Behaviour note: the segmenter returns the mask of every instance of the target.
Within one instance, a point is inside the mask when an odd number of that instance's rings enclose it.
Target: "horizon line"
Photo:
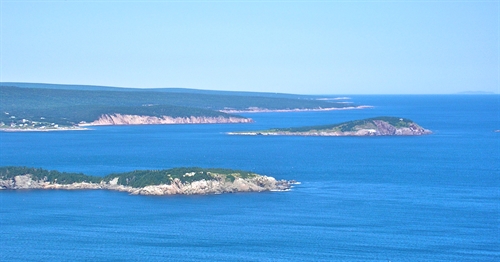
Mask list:
[[[0,85],[5,86],[5,84],[24,84],[43,85],[66,86],[75,86],[98,87],[110,88],[123,89],[141,89],[145,90],[160,89],[181,89],[201,91],[229,92],[254,93],[276,94],[297,95],[309,95],[313,96],[334,95],[496,95],[500,94],[500,93],[489,91],[481,91],[483,90],[475,91],[468,90],[464,91],[460,91],[452,93],[294,93],[276,92],[272,92],[241,90],[231,90],[209,89],[205,89],[185,87],[141,87],[119,86],[102,85],[94,84],[76,84],[54,83],[30,82],[20,82],[0,81]],[[30,88],[36,88],[35,86]]]

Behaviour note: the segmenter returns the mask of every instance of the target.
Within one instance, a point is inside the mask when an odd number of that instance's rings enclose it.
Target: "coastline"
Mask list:
[[[229,117],[197,117],[193,116],[189,117],[177,117],[165,116],[159,117],[138,115],[116,114],[106,114],[101,116],[96,120],[88,123],[86,122],[82,122],[74,126],[69,126],[45,128],[39,127],[29,128],[19,127],[0,127],[0,132],[42,132],[65,131],[79,131],[92,130],[86,127],[97,126],[131,125],[160,125],[183,124],[229,124],[250,123],[254,122],[252,118],[236,117],[231,116]],[[349,110],[356,110],[369,108],[373,108],[373,106],[365,105],[360,106],[327,108],[301,109],[276,109],[254,108],[250,108],[247,110],[236,110],[230,109],[218,111],[229,114],[236,113],[270,113],[275,112],[279,113],[294,112],[315,112],[326,111]]]
[[[92,129],[82,127],[78,127],[74,126],[76,127],[61,127],[48,129],[44,128],[0,128],[0,132],[48,132],[67,131],[85,131],[90,130]]]
[[[315,112],[326,111],[347,110],[355,110],[360,109],[373,108],[373,106],[366,105],[362,105],[360,106],[344,107],[336,108],[338,107],[326,108],[302,109],[276,109],[254,108],[250,108],[247,110],[237,110],[229,109],[219,110],[219,112],[227,113],[231,114],[232,113],[261,113],[282,112]]]
[[[107,114],[99,116],[99,119],[89,123],[80,123],[79,126],[101,126],[124,125],[152,125],[159,124],[163,125],[174,124],[226,124],[249,123],[253,122],[252,118],[236,117],[231,116],[229,117],[225,117],[221,116],[215,117],[199,116],[181,117],[161,116],[163,117],[123,114]]]
[[[253,136],[292,136],[315,137],[364,137],[387,136],[414,136],[427,135],[433,132],[417,133],[410,133],[406,130],[398,132],[394,134],[377,134],[375,130],[365,129],[363,130],[344,132],[330,132],[326,131],[304,132],[257,132],[259,131],[251,132],[226,132],[227,135]]]
[[[77,131],[92,130],[86,127],[95,126],[133,125],[160,125],[183,124],[229,124],[252,123],[253,119],[244,117],[232,116],[227,117],[221,116],[214,117],[202,116],[178,117],[164,116],[160,117],[152,116],[138,115],[118,114],[107,114],[101,115],[98,119],[91,122],[81,122],[77,125],[73,126],[63,126],[59,127],[51,126],[51,128],[41,127],[27,127],[26,126],[13,127],[5,125],[0,128],[0,132],[42,132],[65,131]],[[294,112],[314,112],[325,111],[348,110],[356,110],[370,108],[374,106],[364,105],[360,106],[323,108],[301,109],[277,109],[255,108],[249,108],[246,110],[235,110],[231,109],[219,110],[219,112],[231,114],[236,113],[268,113],[275,112],[279,113]]]
[[[89,182],[77,182],[69,184],[61,184],[47,181],[47,179],[35,180],[33,176],[29,174],[15,176],[9,179],[0,179],[0,192],[4,190],[109,190],[113,191],[126,192],[132,195],[147,195],[154,196],[177,195],[204,195],[215,194],[232,193],[276,191],[289,191],[297,182],[293,180],[277,180],[273,177],[259,175],[251,178],[235,178],[234,181],[226,181],[222,179],[199,180],[188,183],[188,182],[183,183],[177,178],[173,179],[171,184],[148,185],[143,187],[133,187],[118,184],[118,177],[107,182],[103,181],[99,183]]]
[[[252,123],[254,119],[239,117],[197,117],[193,116],[189,117],[175,117],[165,116],[161,117],[133,115],[107,114],[108,115],[103,115],[98,119],[90,123],[82,122],[74,126],[63,126],[46,128],[38,127],[25,127],[21,126],[17,127],[12,127],[8,126],[0,127],[0,132],[41,132],[64,131],[75,131],[92,130],[86,127],[99,126],[113,126],[120,125],[124,126],[135,125],[165,125],[188,124],[229,124]]]

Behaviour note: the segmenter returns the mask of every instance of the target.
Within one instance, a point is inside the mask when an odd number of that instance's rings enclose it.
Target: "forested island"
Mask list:
[[[227,134],[234,135],[272,135],[295,136],[411,136],[431,134],[430,130],[425,129],[409,119],[383,116],[384,117],[378,117],[352,121],[329,125],[313,126],[289,128],[276,128],[267,130],[257,131],[231,132]]]
[[[195,167],[189,168],[177,168],[161,170],[139,170],[130,172],[110,174],[104,177],[91,176],[80,173],[69,173],[37,168],[9,166],[11,167],[0,167],[0,189],[9,190],[34,189],[59,189],[63,190],[94,189],[112,190],[126,192],[135,195],[170,195],[181,194],[185,195],[202,194],[214,194],[244,192],[283,191],[288,190],[295,181],[277,180],[273,177],[265,176],[245,171],[215,168],[208,169]]]
[[[25,130],[72,130],[87,126],[102,125],[180,124],[249,123],[253,120],[236,114],[240,112],[275,112],[321,110],[328,110],[364,108],[353,104],[321,99],[313,96],[261,93],[207,91],[184,89],[145,89],[41,84],[16,83],[0,83],[0,130],[20,131]]]

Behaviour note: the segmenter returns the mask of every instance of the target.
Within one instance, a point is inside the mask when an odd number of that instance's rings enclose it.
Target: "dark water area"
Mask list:
[[[500,261],[500,134],[493,131],[500,129],[500,96],[496,95],[351,96],[353,103],[374,106],[368,109],[339,111],[243,114],[256,120],[251,124],[96,127],[86,131],[0,133],[0,165],[21,165],[103,176],[110,173],[144,169],[160,169],[184,166],[219,167],[248,170],[282,179],[294,179],[302,183],[287,192],[248,193],[202,196],[176,196],[158,197],[130,196],[125,193],[104,191],[0,191],[0,261],[77,260],[182,261]],[[432,135],[416,137],[308,137],[230,136],[225,132],[336,123],[375,116],[395,116],[408,118],[433,131]]]

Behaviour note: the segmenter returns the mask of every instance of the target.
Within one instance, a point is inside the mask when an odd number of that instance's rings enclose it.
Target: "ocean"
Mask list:
[[[133,196],[120,192],[87,190],[79,191],[36,190],[18,191],[0,191],[0,261],[7,261],[345,261],[500,261],[500,133],[494,131],[500,129],[500,95],[376,95],[370,96],[351,96],[353,103],[374,106],[368,109],[313,112],[259,113],[242,114],[256,120],[251,124],[120,126],[97,127],[84,131],[39,132],[0,132],[0,165],[30,166],[100,176],[139,169],[161,169],[185,166],[217,167],[247,170],[281,179],[300,181],[291,191],[193,196]],[[324,137],[228,136],[226,132],[337,123],[376,116],[397,116],[411,119],[435,133],[427,136],[409,137]]]

